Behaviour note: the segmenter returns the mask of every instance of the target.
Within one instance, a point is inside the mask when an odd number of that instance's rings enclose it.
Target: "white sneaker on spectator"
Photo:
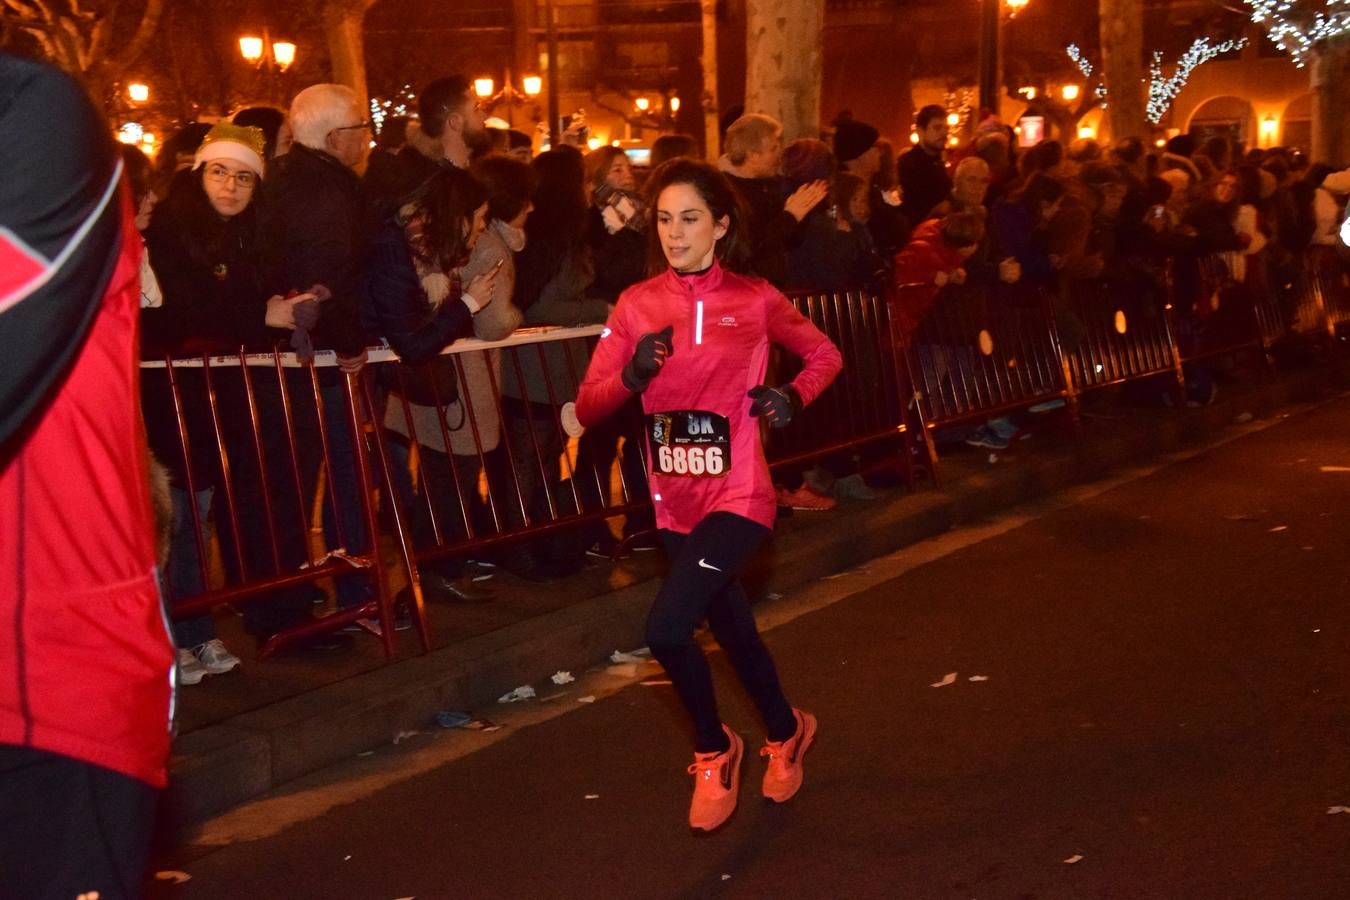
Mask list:
[[[194,655],[207,674],[215,675],[227,673],[241,665],[241,660],[226,649],[220,639],[212,639],[192,649]]]
[[[177,653],[178,679],[180,685],[194,685],[199,683],[208,672],[191,649],[179,649]]]

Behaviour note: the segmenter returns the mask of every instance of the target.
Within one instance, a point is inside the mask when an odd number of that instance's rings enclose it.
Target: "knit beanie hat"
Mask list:
[[[198,168],[208,161],[219,159],[230,159],[252,170],[257,176],[262,177],[264,173],[263,157],[265,148],[265,136],[260,128],[252,126],[240,126],[222,120],[214,125],[203,139],[195,154],[193,169]]]
[[[849,119],[838,123],[833,139],[834,153],[841,163],[850,161],[860,157],[875,145],[880,136],[878,130],[869,125]]]
[[[791,182],[798,185],[816,181],[828,181],[834,177],[834,160],[828,145],[816,139],[804,138],[793,141],[783,150],[781,163],[783,175]]]

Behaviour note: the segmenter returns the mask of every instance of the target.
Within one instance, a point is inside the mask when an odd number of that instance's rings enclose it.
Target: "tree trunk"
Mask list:
[[[783,123],[785,141],[818,135],[820,124],[820,94],[822,75],[822,36],[824,21],[824,0],[747,0],[747,79],[745,111],[768,114]]]
[[[1350,129],[1345,121],[1346,110],[1350,108],[1350,86],[1346,83],[1350,75],[1350,39],[1342,37],[1326,43],[1315,53],[1310,67],[1313,93],[1313,117],[1312,159],[1316,162],[1326,162],[1339,165],[1350,159]]]
[[[717,44],[717,0],[701,0],[702,22],[702,105],[704,128],[705,159],[716,160],[720,155],[720,145]]]
[[[1116,141],[1129,137],[1147,138],[1144,91],[1145,68],[1143,55],[1143,0],[1100,0],[1100,31],[1103,59],[1103,73],[1109,99],[1105,119],[1111,140]]]
[[[332,78],[335,83],[346,85],[355,91],[362,110],[368,110],[369,102],[364,53],[363,27],[366,11],[374,4],[374,0],[350,0],[350,2],[333,2],[325,5],[323,18],[332,71]]]

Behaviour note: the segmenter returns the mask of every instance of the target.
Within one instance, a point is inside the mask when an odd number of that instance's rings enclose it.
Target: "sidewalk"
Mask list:
[[[615,651],[642,645],[642,622],[665,560],[648,552],[543,586],[500,575],[491,582],[500,599],[484,606],[430,605],[440,647],[419,657],[410,632],[399,636],[402,657],[388,666],[375,639],[361,640],[356,651],[339,657],[259,661],[246,658],[244,670],[185,690],[180,696],[179,736],[171,763],[170,810],[180,823],[197,821],[389,740],[401,731],[422,728],[440,710],[469,710],[489,705],[514,686],[544,682],[557,670],[582,671]],[[1070,440],[1061,414],[991,465],[988,451],[957,452],[944,458],[944,488],[888,492],[875,502],[842,504],[835,511],[785,517],[747,581],[753,596],[768,597],[1062,488],[1099,478],[1116,468],[1211,439],[1241,417],[1269,418],[1288,404],[1328,396],[1345,382],[1339,369],[1322,368],[1290,373],[1274,383],[1226,387],[1212,407],[1180,411],[1121,407],[1122,417],[1085,417],[1083,442]],[[227,620],[221,624],[232,647],[245,648]]]

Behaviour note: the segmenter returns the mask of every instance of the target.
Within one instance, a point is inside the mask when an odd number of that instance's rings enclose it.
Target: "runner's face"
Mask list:
[[[705,200],[693,186],[688,184],[673,184],[662,190],[657,203],[657,219],[658,236],[667,261],[678,272],[697,272],[708,268],[713,262],[716,241],[725,235],[729,224],[729,217],[715,219]]]

